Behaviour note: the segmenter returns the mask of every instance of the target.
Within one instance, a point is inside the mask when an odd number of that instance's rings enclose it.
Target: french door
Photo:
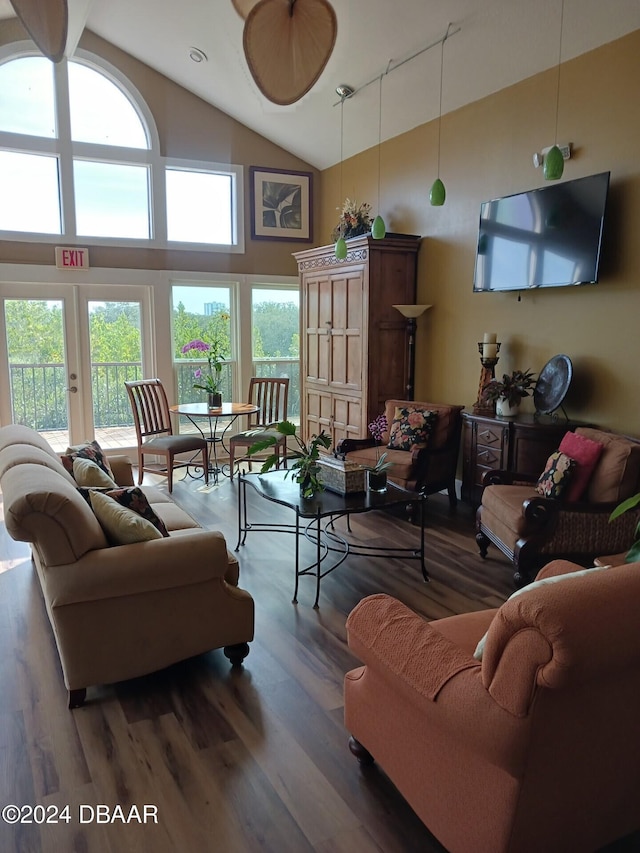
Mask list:
[[[131,413],[124,384],[126,380],[152,375],[154,371],[149,288],[140,286],[69,285],[51,284],[2,284],[0,289],[0,420],[2,424],[23,423],[41,432],[57,451],[95,437],[105,449],[134,447],[136,442]]]

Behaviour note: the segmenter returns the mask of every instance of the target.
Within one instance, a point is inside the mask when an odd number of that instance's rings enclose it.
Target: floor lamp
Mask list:
[[[399,311],[407,320],[408,338],[408,365],[409,369],[407,387],[407,400],[413,400],[414,396],[415,360],[415,335],[417,323],[417,318],[423,314],[432,305],[416,304],[397,304],[392,306]]]

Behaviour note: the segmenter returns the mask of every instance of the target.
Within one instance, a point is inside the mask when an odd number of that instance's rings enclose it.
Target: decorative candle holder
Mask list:
[[[473,407],[473,414],[480,414],[495,415],[495,402],[489,402],[483,399],[483,391],[487,384],[495,378],[495,367],[499,359],[497,354],[500,350],[501,342],[494,343],[496,353],[495,357],[485,357],[483,353],[485,352],[486,342],[478,342],[478,349],[482,366],[479,383],[477,400]]]

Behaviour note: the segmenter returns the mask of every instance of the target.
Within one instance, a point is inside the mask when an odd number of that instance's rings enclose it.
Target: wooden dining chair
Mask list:
[[[185,466],[184,462],[175,462],[175,456],[186,452],[201,453],[205,482],[208,483],[208,447],[206,439],[201,436],[174,434],[165,391],[161,381],[157,378],[125,382],[126,387],[133,413],[138,449],[138,484],[142,484],[143,472],[147,471],[167,476],[169,493],[173,487],[173,468]],[[167,467],[161,468],[145,466],[144,459],[148,455],[165,457]]]
[[[254,377],[250,379],[248,402],[258,407],[258,412],[248,416],[248,424],[247,429],[232,436],[229,440],[229,455],[230,477],[233,479],[237,448],[248,448],[262,438],[271,436],[277,439],[272,451],[284,460],[286,453],[286,437],[269,428],[286,419],[288,404],[289,378],[285,377],[272,378]],[[277,468],[281,464],[279,459]]]

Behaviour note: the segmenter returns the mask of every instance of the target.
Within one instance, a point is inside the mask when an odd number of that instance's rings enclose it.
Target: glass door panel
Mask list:
[[[41,432],[56,450],[63,452],[67,446],[96,438],[104,449],[132,449],[137,446],[132,414],[124,384],[126,380],[155,375],[151,318],[150,290],[146,287],[121,285],[4,284],[0,286],[0,423],[23,423]]]
[[[8,361],[11,422],[29,426],[41,432],[56,450],[64,451],[69,443],[69,394],[78,392],[67,370],[64,313],[64,300],[20,299],[5,299],[4,304],[4,320]]]
[[[142,305],[137,301],[109,301],[87,300],[90,362],[90,380],[93,422],[96,439],[103,448],[130,447],[137,444],[131,409],[124,382],[143,378]]]

